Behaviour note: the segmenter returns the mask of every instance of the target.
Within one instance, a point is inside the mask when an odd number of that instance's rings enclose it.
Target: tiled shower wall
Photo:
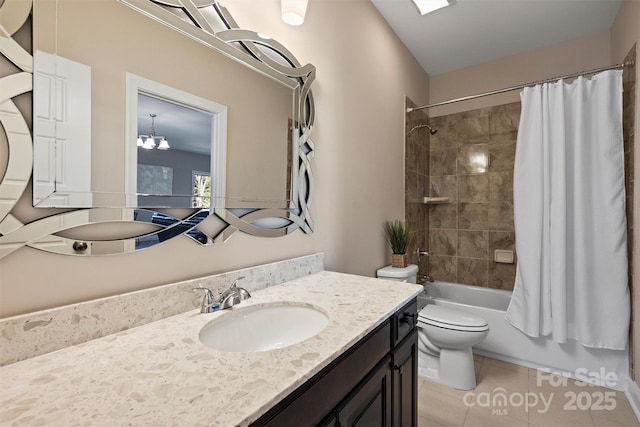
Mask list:
[[[513,221],[513,173],[516,141],[520,115],[520,102],[503,105],[437,117],[429,119],[424,112],[408,114],[406,131],[405,206],[407,218],[416,232],[412,252],[418,247],[428,250],[431,255],[420,263],[420,274],[429,274],[433,279],[501,289],[513,289],[516,264],[495,263],[494,250],[499,249],[515,251],[515,237]],[[633,163],[635,91],[635,70],[632,65],[624,70],[624,127],[629,255],[631,267],[633,230]],[[446,204],[424,205],[421,198],[426,195],[449,198]],[[434,135],[429,135],[428,129],[414,127],[426,123],[439,131]],[[625,62],[635,58],[635,46]],[[629,268],[629,284],[633,283],[633,271]],[[415,106],[411,101],[407,99],[407,106]]]
[[[632,298],[632,316],[630,336],[630,367],[631,375],[638,383],[638,355],[640,355],[640,342],[633,341],[634,331],[637,327],[638,308],[633,302],[638,298],[633,295],[638,292],[634,282],[633,259],[633,233],[634,229],[633,216],[633,194],[635,182],[634,171],[635,114],[636,96],[636,47],[635,44],[623,62],[627,64],[633,64],[625,66],[623,74],[623,131],[625,155],[625,183],[627,198],[626,202],[627,214],[628,247],[629,267],[629,282]]]
[[[422,202],[424,196],[428,195],[429,181],[429,130],[423,125],[428,124],[428,118],[422,110],[406,114],[405,145],[405,210],[406,218],[414,232],[414,238],[409,248],[410,262],[419,265],[420,274],[427,274],[428,268],[428,259],[422,258],[419,263],[415,251],[419,248],[426,250],[428,246],[428,215],[426,207]],[[417,107],[408,97],[406,101],[406,107]]]
[[[440,280],[503,289],[512,289],[515,276],[515,264],[501,264],[493,262],[495,249],[514,251],[515,238],[513,220],[513,169],[515,154],[515,147],[520,111],[520,103],[510,104],[432,118],[431,125],[439,131],[430,138],[430,179],[429,194],[433,197],[448,197],[448,203],[429,205],[428,212],[429,274],[436,280]]]
[[[635,132],[636,78],[636,47],[635,44],[623,62],[627,64],[632,64],[625,67],[623,74],[623,132],[625,156],[625,183],[627,199],[626,201],[627,215],[628,245],[629,269],[629,282],[633,293],[633,281],[634,273],[632,268],[633,264],[633,233],[634,229],[633,218],[633,195],[635,179],[634,178],[634,148]]]

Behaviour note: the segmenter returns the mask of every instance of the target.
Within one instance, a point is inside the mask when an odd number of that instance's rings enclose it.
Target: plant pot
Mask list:
[[[392,254],[392,267],[401,268],[407,267],[408,264],[407,259],[407,254]]]

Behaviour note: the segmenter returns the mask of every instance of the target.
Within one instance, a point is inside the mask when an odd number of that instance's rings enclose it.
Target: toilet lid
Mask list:
[[[488,326],[486,320],[479,316],[474,315],[461,310],[458,310],[434,304],[429,304],[421,310],[419,314],[419,319],[426,323],[434,324],[436,326],[442,326],[449,327],[454,326],[461,327],[482,328]]]
[[[390,265],[377,270],[377,278],[388,278],[405,279],[409,277],[417,274],[419,269],[417,265],[411,264],[403,268],[393,267]]]

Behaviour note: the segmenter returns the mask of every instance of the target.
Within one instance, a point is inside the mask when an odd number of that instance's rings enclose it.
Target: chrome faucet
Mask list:
[[[420,263],[422,257],[427,257],[431,255],[426,251],[420,248],[419,247],[416,251],[417,259],[418,259],[418,263]],[[427,275],[420,275],[420,279],[422,283],[427,282],[434,282],[434,280],[430,275],[426,274]]]
[[[205,292],[201,306],[201,313],[211,313],[220,310],[227,309],[233,306],[242,303],[240,302],[251,297],[250,293],[244,288],[237,286],[238,281],[245,278],[243,276],[236,279],[230,287],[230,288],[221,293],[217,299],[214,296],[212,291],[208,288],[203,287],[197,288],[193,288],[194,291],[203,291]]]
[[[418,263],[420,262],[421,258],[421,257],[425,256],[429,256],[430,254],[426,251],[420,248],[419,247],[416,251],[416,254],[418,259]]]
[[[221,308],[220,307],[219,303],[215,298],[212,291],[209,288],[202,287],[198,288],[193,288],[193,291],[203,291],[205,292],[201,306],[201,313],[209,313],[217,311]]]
[[[430,282],[434,282],[434,280],[430,275],[426,274],[427,275],[419,275],[420,284],[421,283]]]

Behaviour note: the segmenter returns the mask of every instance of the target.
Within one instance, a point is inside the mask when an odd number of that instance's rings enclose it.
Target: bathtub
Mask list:
[[[483,317],[488,323],[490,331],[486,339],[473,349],[474,353],[531,368],[542,369],[549,369],[554,372],[580,379],[587,378],[604,381],[605,374],[611,377],[603,385],[622,391],[626,390],[627,381],[629,377],[629,369],[628,352],[611,350],[586,348],[572,340],[564,344],[559,344],[545,337],[533,338],[524,334],[505,320],[506,312],[511,296],[509,291],[443,282],[425,282],[425,294],[418,296],[418,310],[430,303],[465,311]],[[616,378],[612,379],[611,373],[615,373]]]

